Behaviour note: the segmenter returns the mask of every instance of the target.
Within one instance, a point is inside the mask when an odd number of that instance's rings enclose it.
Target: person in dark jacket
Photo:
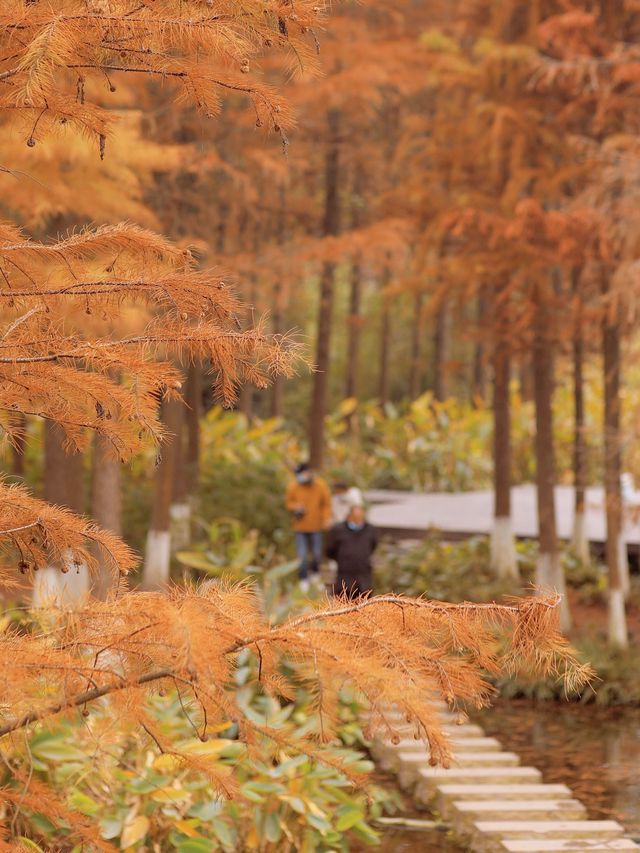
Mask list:
[[[331,529],[327,545],[327,556],[337,562],[337,575],[334,585],[334,594],[345,593],[351,598],[372,591],[372,568],[371,557],[378,544],[378,534],[376,529],[366,521],[364,509],[362,506],[353,506],[345,522],[336,525]]]

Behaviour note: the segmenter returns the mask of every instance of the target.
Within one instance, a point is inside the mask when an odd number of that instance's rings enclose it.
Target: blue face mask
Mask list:
[[[310,483],[311,479],[310,475],[302,473],[300,473],[296,475],[296,480],[301,484],[306,484]]]
[[[357,524],[353,522],[349,521],[347,521],[347,525],[349,529],[355,531],[359,531],[363,529],[365,525],[363,524],[365,523],[359,524]]]

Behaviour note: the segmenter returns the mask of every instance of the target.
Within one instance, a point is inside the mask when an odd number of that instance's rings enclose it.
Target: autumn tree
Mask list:
[[[33,581],[46,566],[58,566],[62,576],[96,569],[96,547],[118,583],[104,601],[87,598],[69,615],[58,609],[46,631],[3,632],[0,636],[4,701],[0,713],[0,734],[10,750],[11,736],[61,717],[87,725],[102,700],[110,702],[117,727],[133,727],[152,755],[168,757],[206,778],[217,794],[234,796],[229,780],[208,771],[196,752],[165,738],[155,725],[149,701],[151,691],[175,692],[194,732],[193,745],[234,723],[241,739],[272,762],[282,748],[328,761],[321,744],[334,736],[339,692],[347,677],[372,709],[367,733],[394,732],[385,715],[388,703],[395,703],[429,746],[433,763],[449,764],[451,752],[429,698],[439,693],[452,705],[485,705],[492,692],[485,675],[521,668],[536,674],[559,672],[569,687],[582,685],[589,676],[557,631],[558,597],[532,598],[510,605],[447,604],[392,596],[324,601],[314,610],[273,625],[253,588],[222,583],[157,592],[127,591],[125,577],[137,560],[121,539],[71,511],[76,495],[50,495],[62,506],[35,499],[22,487],[0,483],[0,534],[4,558],[2,582]],[[285,336],[271,337],[259,322],[247,328],[244,306],[221,273],[198,267],[190,251],[133,224],[84,228],[52,242],[29,238],[8,222],[0,225],[0,261],[2,312],[0,404],[7,436],[20,436],[16,413],[45,419],[59,446],[78,452],[95,436],[101,451],[125,461],[147,441],[159,450],[157,471],[161,495],[151,533],[165,532],[177,446],[169,444],[185,379],[180,365],[207,364],[216,393],[225,404],[232,404],[243,381],[265,384],[272,374],[290,374],[299,351]],[[218,109],[217,91],[243,92],[252,101],[259,122],[283,135],[287,111],[280,95],[252,78],[251,61],[260,50],[274,46],[293,51],[297,62],[315,50],[310,32],[319,19],[319,8],[301,0],[295,4],[231,3],[133,3],[116,0],[109,5],[66,2],[58,9],[16,0],[0,13],[0,78],[5,85],[0,105],[8,122],[25,122],[28,147],[45,146],[61,123],[88,135],[97,156],[108,156],[109,110],[96,103],[98,87],[122,75],[147,75],[177,86],[207,116]],[[28,753],[15,752],[5,796],[4,849],[13,849],[18,814],[23,822],[38,813],[63,826],[64,841],[108,849],[97,828],[33,773]],[[259,691],[288,701],[299,685],[312,686],[320,736],[286,739],[276,725],[257,723],[233,687],[241,659],[252,663],[250,682]],[[146,576],[150,586],[166,575],[156,538]],[[126,329],[127,308],[143,306],[141,328]]]

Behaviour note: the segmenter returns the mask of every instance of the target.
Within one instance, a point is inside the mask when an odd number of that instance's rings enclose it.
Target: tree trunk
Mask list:
[[[419,397],[422,390],[422,356],[421,352],[422,334],[423,330],[422,325],[422,307],[424,296],[423,291],[416,291],[414,295],[414,301],[410,361],[409,392],[409,399],[412,401]]]
[[[357,398],[359,387],[359,355],[360,329],[362,320],[360,312],[361,308],[362,273],[361,259],[359,255],[353,263],[351,273],[350,310],[348,325],[348,349],[345,394],[347,398]]]
[[[310,464],[317,469],[322,468],[324,449],[325,421],[328,398],[332,316],[333,309],[335,264],[326,261],[322,268],[317,326],[316,359],[310,415],[309,432]],[[330,110],[328,116],[328,129],[329,133],[325,172],[325,212],[322,232],[324,236],[338,235],[340,226],[339,193],[340,165],[339,158],[339,113],[335,110]]]
[[[170,574],[171,537],[170,530],[170,511],[177,451],[175,436],[179,435],[182,416],[182,401],[173,399],[162,401],[162,416],[168,436],[161,446],[161,457],[156,469],[154,498],[150,526],[147,536],[142,582],[142,587],[147,590],[160,589],[168,583]]]
[[[83,454],[79,452],[66,452],[64,445],[64,431],[59,425],[47,420],[44,424],[44,501],[65,507],[77,513],[83,513],[85,509],[84,494]],[[62,563],[49,566],[37,572],[34,580],[33,597],[34,607],[40,607],[52,604],[68,607],[78,606],[88,594],[90,585],[89,572],[86,564],[76,562],[73,553],[65,554]]]
[[[587,534],[585,513],[586,509],[586,455],[585,432],[584,383],[583,373],[584,345],[581,325],[579,319],[574,334],[573,347],[574,377],[574,488],[575,492],[574,515],[572,538],[572,546],[580,561],[584,564],[588,564],[590,559],[589,542]]]
[[[272,332],[274,336],[280,336],[285,332],[284,321],[284,294],[282,273],[276,277],[273,293],[272,322]],[[271,395],[270,414],[272,418],[282,418],[284,401],[284,376],[274,376]],[[286,241],[286,191],[284,185],[280,189],[280,205],[276,238],[278,244],[282,250]]]
[[[191,538],[191,507],[187,485],[186,468],[187,449],[186,444],[186,406],[182,405],[176,420],[174,436],[172,442],[174,449],[174,453],[170,515],[171,552],[174,553],[187,547]]]
[[[433,356],[433,388],[434,398],[439,401],[445,400],[448,393],[446,369],[448,342],[447,328],[448,322],[446,302],[440,306],[435,318],[435,326]]]
[[[381,405],[384,406],[389,400],[390,391],[389,382],[389,372],[391,341],[391,304],[387,297],[383,295],[381,302],[379,354],[378,397]],[[386,269],[381,282],[383,291],[388,284],[390,279],[390,271]]]
[[[562,630],[567,631],[571,625],[570,611],[566,595],[565,580],[558,550],[555,505],[555,466],[552,409],[553,383],[553,359],[552,346],[547,334],[550,322],[543,295],[538,292],[535,323],[535,337],[533,347],[533,369],[536,433],[535,439],[537,504],[539,532],[539,553],[536,570],[536,584],[542,593],[554,588],[562,597],[560,618]]]
[[[122,531],[121,463],[114,454],[110,442],[105,437],[95,432],[93,442],[92,487],[92,517],[99,526],[120,536]],[[97,598],[106,599],[114,584],[113,567],[100,548],[96,546],[95,553],[97,564],[97,572],[93,582],[93,593]]]
[[[510,424],[510,363],[508,353],[504,347],[496,345],[493,361],[493,403],[494,425],[493,443],[494,459],[494,521],[491,542],[491,557],[492,567],[499,578],[518,577],[517,558],[511,520],[511,447]]]
[[[362,320],[361,313],[362,279],[362,255],[358,252],[353,259],[351,270],[350,287],[350,301],[347,333],[348,337],[345,394],[346,398],[357,398],[359,387],[359,355],[360,333]],[[355,174],[351,198],[351,227],[355,230],[362,226],[362,197],[364,178],[361,167],[357,165]]]
[[[607,529],[606,552],[609,586],[609,642],[613,647],[625,648],[629,645],[625,609],[625,581],[620,558],[622,536],[621,461],[620,418],[621,410],[620,387],[620,339],[619,316],[612,317],[607,315],[603,322],[604,415],[604,471],[606,518]]]
[[[485,315],[486,308],[484,296],[480,294],[477,301],[477,315],[476,319],[477,333],[477,340],[474,347],[472,377],[472,402],[475,406],[481,404],[485,397],[486,389],[485,351],[482,341],[482,333],[481,329]]]
[[[526,402],[531,402],[534,398],[533,380],[531,359],[527,356],[529,354],[525,354],[520,357],[519,368],[519,375],[520,395],[522,400]]]
[[[185,414],[186,432],[186,451],[185,470],[187,491],[190,496],[195,496],[198,487],[200,455],[200,419],[202,412],[202,369],[200,364],[193,363],[188,366],[185,395],[186,410]]]

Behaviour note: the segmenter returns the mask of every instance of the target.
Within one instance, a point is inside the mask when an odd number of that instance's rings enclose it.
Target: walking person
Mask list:
[[[314,473],[307,463],[300,463],[295,470],[295,479],[289,483],[286,493],[286,508],[292,513],[297,555],[300,562],[299,567],[300,586],[305,593],[309,588],[309,577],[320,586],[320,566],[323,554],[323,532],[330,527],[332,514],[331,494],[325,481]]]
[[[334,524],[345,522],[351,510],[355,506],[364,506],[364,502],[361,490],[355,486],[350,486],[344,482],[336,482],[333,487],[332,502],[333,518]]]
[[[363,506],[352,506],[346,521],[334,526],[329,535],[326,555],[337,562],[337,576],[334,585],[334,594],[344,593],[352,598],[372,591],[373,583],[371,558],[378,544],[378,531],[366,521],[365,512]]]

